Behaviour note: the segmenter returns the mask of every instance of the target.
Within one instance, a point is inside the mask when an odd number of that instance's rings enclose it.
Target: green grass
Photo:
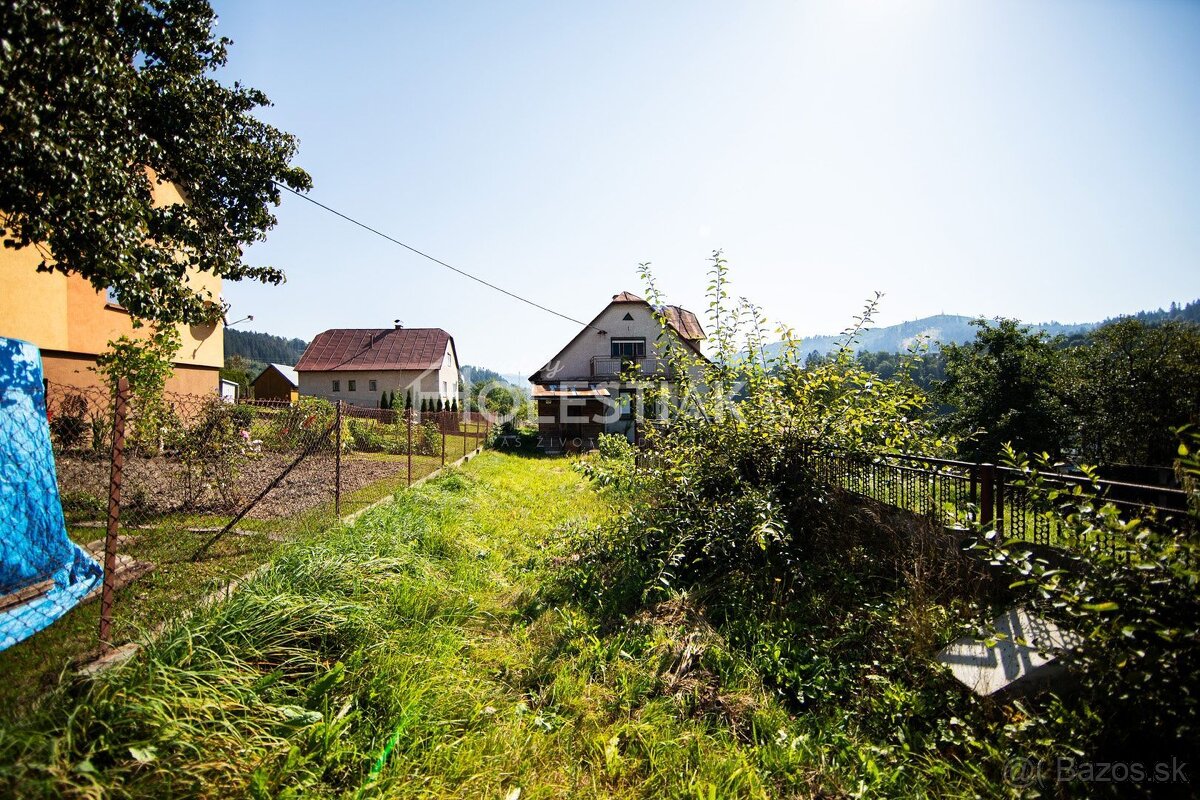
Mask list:
[[[613,624],[602,624],[551,587],[581,529],[606,523],[615,504],[584,481],[568,461],[487,453],[363,515],[353,526],[334,528],[283,548],[265,572],[241,587],[231,599],[201,611],[118,670],[64,684],[37,709],[0,727],[0,796],[43,797],[285,796],[514,798],[603,797],[699,798],[868,795],[943,796],[988,786],[967,767],[951,770],[859,729],[849,713],[795,714],[764,687],[744,654],[733,649],[680,597]],[[906,696],[895,694],[897,720],[905,715]]]
[[[188,528],[221,528],[230,520],[228,515],[175,513],[140,516],[132,512],[136,526],[121,533],[135,535],[134,543],[122,546],[120,553],[154,564],[155,569],[115,594],[112,639],[114,646],[137,640],[194,607],[199,599],[265,563],[283,548],[279,538],[292,542],[320,538],[334,522],[334,502],[330,499],[302,512],[270,520],[247,517],[238,523],[237,530],[262,534],[251,536],[227,535],[211,547],[197,562],[191,558],[213,534],[192,532]],[[0,673],[7,677],[0,685],[0,719],[20,713],[61,680],[64,673],[99,655],[99,603],[94,601],[81,606],[29,640],[0,653]],[[370,483],[342,497],[341,514],[346,515],[406,489],[409,483],[406,456],[348,453],[345,460],[364,459],[393,461],[405,468],[397,475]],[[104,537],[105,529],[76,523],[104,518],[104,508],[67,513],[69,536],[81,545]],[[445,464],[452,463],[478,446],[480,439],[462,436],[447,438]],[[428,476],[443,466],[441,455],[412,457],[412,481]]]
[[[603,633],[577,608],[549,605],[540,593],[565,529],[604,520],[609,508],[564,461],[487,454],[367,514],[355,525],[288,549],[230,600],[202,611],[120,669],[63,687],[34,712],[0,729],[0,793],[29,796],[115,796],[315,794],[504,797],[521,787],[522,797],[758,795],[763,787],[747,738],[769,702],[745,667],[717,645],[704,652],[714,678],[671,686],[663,676],[687,630],[683,622],[633,621],[623,630]],[[730,682],[716,691],[717,674]]]

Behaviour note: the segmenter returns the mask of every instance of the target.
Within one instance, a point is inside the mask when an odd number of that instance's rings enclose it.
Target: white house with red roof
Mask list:
[[[706,335],[695,314],[678,306],[664,306],[656,310],[646,300],[626,291],[612,296],[611,302],[538,371],[529,377],[537,407],[541,447],[550,452],[594,447],[599,433],[621,433],[632,440],[638,437],[639,402],[647,386],[666,384],[672,390],[677,381],[667,349],[675,347],[688,357],[694,375],[705,358],[701,347]],[[659,314],[666,321],[666,329],[659,323]],[[642,408],[642,417],[652,415]]]
[[[441,328],[405,328],[397,324],[394,328],[372,329],[331,329],[318,334],[309,345],[295,367],[299,382],[299,394],[368,407],[378,407],[383,393],[394,393],[397,405],[402,404],[408,392],[413,391],[413,403],[419,407],[422,400],[449,402],[460,399],[461,373],[453,337]]]

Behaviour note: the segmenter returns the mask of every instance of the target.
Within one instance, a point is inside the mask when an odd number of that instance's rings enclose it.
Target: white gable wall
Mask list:
[[[592,359],[596,357],[606,360],[611,358],[611,340],[625,338],[646,340],[646,357],[666,359],[667,343],[658,341],[662,329],[649,306],[638,303],[616,303],[609,306],[592,325],[576,337],[556,358],[543,367],[541,379],[545,382],[612,379],[608,376],[592,377]],[[674,346],[690,349],[673,329],[668,328],[668,335],[675,338]],[[631,321],[624,320],[626,313],[632,317]],[[594,328],[603,330],[603,334],[597,332]]]

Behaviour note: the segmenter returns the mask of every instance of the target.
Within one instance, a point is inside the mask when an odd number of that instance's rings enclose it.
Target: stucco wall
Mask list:
[[[454,399],[460,400],[459,367],[449,342],[440,368],[427,370],[375,370],[303,371],[299,373],[299,393],[304,396],[314,396],[332,400],[341,400],[359,406],[378,407],[382,391],[395,392],[397,404],[402,404],[406,393],[411,386],[414,391],[414,401],[418,407],[423,396],[435,402],[439,398],[447,403]],[[336,380],[341,385],[338,392],[333,392],[332,383]],[[371,379],[377,383],[374,392],[369,388]],[[349,383],[355,381],[355,390],[350,392]]]
[[[83,388],[102,385],[99,374],[95,370],[95,357],[54,351],[42,350],[44,378],[52,383]],[[216,394],[219,388],[219,369],[215,367],[191,365],[177,365],[166,385],[166,391],[181,394],[208,395]]]
[[[416,394],[414,402],[419,405],[422,396],[436,401],[440,396],[445,402],[457,397],[457,381],[451,385],[452,393],[442,394],[441,385],[443,380],[450,381],[444,368],[440,370],[420,371],[357,371],[345,370],[314,372],[304,371],[299,373],[299,393],[304,396],[321,397],[332,401],[341,400],[354,405],[369,407],[379,407],[381,392],[395,392],[396,402],[402,405],[406,393],[411,386]],[[339,382],[339,392],[334,392],[332,386],[334,380]],[[371,379],[376,381],[376,388],[373,392],[369,387]],[[356,384],[353,392],[349,387],[350,380]]]
[[[30,341],[42,349],[44,358],[50,353],[73,354],[93,358],[107,349],[108,342],[123,335],[139,339],[150,333],[146,328],[135,329],[128,312],[107,303],[105,295],[80,276],[37,272],[41,256],[34,247],[17,250],[0,247],[0,336]],[[220,368],[223,364],[223,325],[179,326],[182,346],[176,360],[176,365]],[[221,278],[207,274],[191,274],[188,282],[218,299],[221,291]],[[174,185],[155,183],[154,187],[155,205],[167,205],[183,201]]]
[[[603,364],[611,360],[611,339],[640,338],[646,340],[646,358],[666,358],[667,344],[658,340],[662,330],[648,305],[637,303],[618,303],[612,305],[604,311],[593,325],[604,331],[603,335],[592,328],[587,328],[565,347],[561,354],[553,356],[544,368],[542,376],[544,382],[611,380],[611,375],[592,376],[593,357],[604,359]],[[676,347],[688,347],[677,336]],[[632,317],[632,321],[623,320],[626,313]]]

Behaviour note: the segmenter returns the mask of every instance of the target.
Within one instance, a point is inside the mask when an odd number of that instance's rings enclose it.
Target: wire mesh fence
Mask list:
[[[52,508],[84,568],[102,577],[87,588],[86,601],[54,623],[0,651],[0,672],[16,677],[0,690],[11,708],[36,697],[65,670],[144,637],[267,561],[285,543],[312,536],[483,447],[496,420],[470,412],[410,412],[363,408],[306,397],[294,402],[229,403],[216,396],[170,394],[148,399],[104,387],[77,387],[46,383],[44,412],[52,460],[46,473],[57,489]],[[4,602],[33,608],[43,587],[35,582],[5,596]]]

